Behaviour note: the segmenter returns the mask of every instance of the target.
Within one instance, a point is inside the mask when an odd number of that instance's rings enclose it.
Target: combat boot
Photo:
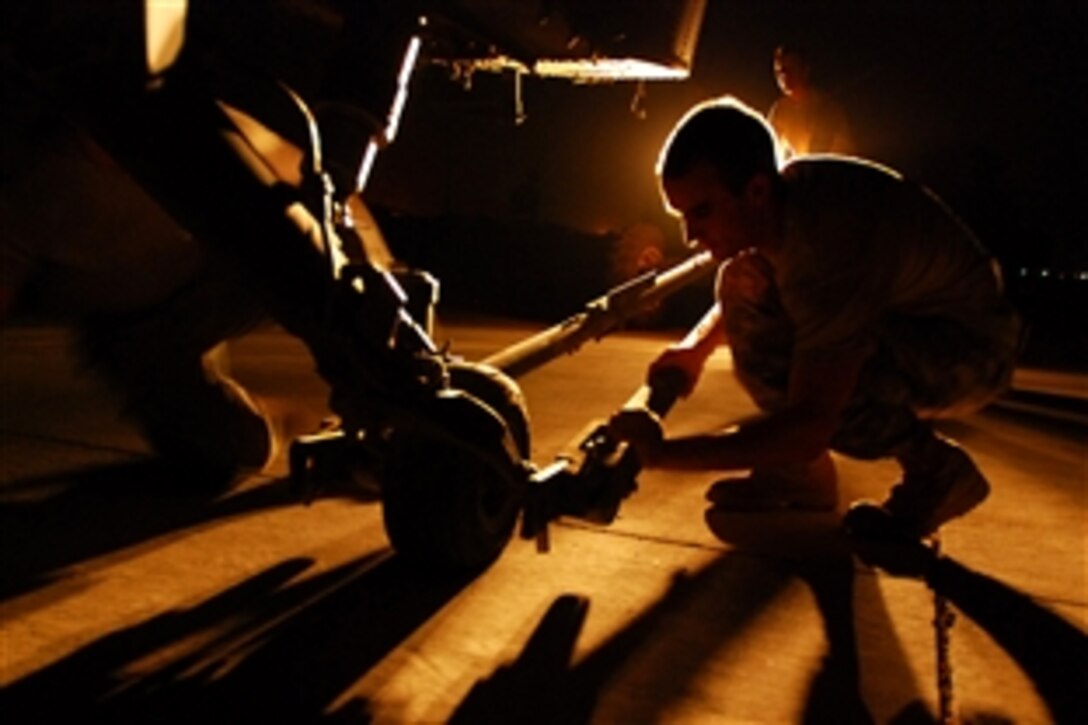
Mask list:
[[[914,537],[927,537],[949,520],[963,515],[981,504],[989,494],[990,485],[970,457],[960,446],[927,429],[898,448],[894,453],[904,472],[902,481],[894,486],[881,506],[897,523],[907,535]]]

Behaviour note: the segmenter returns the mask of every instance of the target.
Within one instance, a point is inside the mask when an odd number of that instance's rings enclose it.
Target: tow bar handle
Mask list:
[[[550,551],[549,524],[561,516],[569,516],[600,525],[610,525],[616,518],[621,502],[637,489],[637,476],[642,467],[634,449],[613,437],[604,422],[591,427],[589,434],[580,438],[577,446],[578,456],[560,456],[551,464],[532,475],[524,509],[520,534],[523,539],[536,539],[539,552]],[[647,384],[640,387],[625,404],[625,408],[644,407],[660,416],[666,415],[687,385],[684,373],[677,368],[666,368],[656,373]]]

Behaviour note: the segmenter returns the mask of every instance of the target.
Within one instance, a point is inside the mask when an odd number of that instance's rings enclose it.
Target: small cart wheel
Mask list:
[[[461,440],[457,429],[438,436],[428,429],[395,430],[389,433],[386,463],[382,466],[383,514],[387,534],[396,553],[424,565],[447,569],[482,570],[498,557],[511,537],[524,500],[526,481],[522,462],[529,456],[528,417],[520,392],[512,380],[491,368],[461,364],[450,373],[454,388],[463,392],[481,411],[499,421],[507,439]]]

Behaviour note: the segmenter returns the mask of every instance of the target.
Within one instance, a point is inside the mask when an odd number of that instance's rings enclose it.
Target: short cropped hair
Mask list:
[[[686,174],[699,163],[708,162],[717,170],[723,183],[735,194],[740,194],[751,179],[761,171],[776,176],[779,168],[779,152],[775,134],[761,115],[733,97],[724,97],[704,102],[694,107],[677,123],[663,147],[657,163],[657,175],[661,181],[678,178]]]

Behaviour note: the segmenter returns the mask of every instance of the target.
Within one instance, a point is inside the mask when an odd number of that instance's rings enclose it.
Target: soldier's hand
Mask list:
[[[650,465],[656,458],[664,438],[661,422],[657,415],[643,408],[625,408],[612,416],[608,424],[610,433],[620,440],[625,441],[633,447],[643,465]]]

